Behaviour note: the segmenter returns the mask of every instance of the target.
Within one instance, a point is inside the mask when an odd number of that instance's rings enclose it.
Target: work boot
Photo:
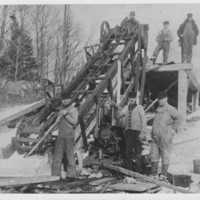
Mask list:
[[[158,167],[158,162],[152,162],[151,165],[152,168],[151,173],[152,176],[156,176],[157,175]]]
[[[168,170],[169,164],[162,164],[162,170],[161,174],[166,177],[167,177]]]
[[[161,174],[160,175],[158,179],[158,180],[166,183],[170,183],[169,182],[166,176],[165,176]]]

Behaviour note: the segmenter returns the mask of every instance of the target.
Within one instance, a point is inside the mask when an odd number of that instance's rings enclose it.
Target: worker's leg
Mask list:
[[[170,43],[169,42],[165,42],[163,45],[163,63],[167,63],[168,61],[169,51],[170,47]]]
[[[195,36],[194,34],[191,34],[187,36],[187,46],[188,44],[187,53],[187,63],[191,63],[192,56],[192,52],[193,44]]]
[[[166,177],[167,177],[168,169],[170,161],[170,156],[172,145],[172,141],[173,135],[172,137],[172,132],[171,128],[167,128],[169,129],[163,130],[163,132],[159,141],[160,152],[162,161],[162,170],[161,174]]]
[[[73,132],[69,134],[68,134],[65,140],[65,153],[67,157],[68,162],[67,171],[67,176],[71,177],[75,177],[76,175],[75,165],[74,152],[75,145],[74,138],[74,132]]]
[[[133,141],[133,146],[135,154],[136,166],[136,167],[135,171],[141,173],[142,173],[142,154],[141,156],[142,152],[142,144],[140,140],[139,142],[139,136],[140,132],[135,130],[134,129],[133,138],[134,136]]]
[[[181,62],[184,63],[184,59],[183,50],[183,44],[181,42]]]
[[[153,55],[153,62],[155,63],[159,54],[160,50],[162,50],[162,44],[158,44],[155,49]]]
[[[159,150],[156,140],[153,138],[152,138],[150,150],[150,155],[152,170],[151,174],[154,176],[157,175],[158,169],[159,158],[160,158]]]
[[[53,158],[52,173],[52,175],[59,176],[60,176],[61,170],[61,168],[63,156],[64,151],[63,146],[63,139],[59,137],[57,137],[57,139],[54,151]]]
[[[188,43],[187,38],[183,38],[182,48],[183,50],[183,54],[182,52],[183,58],[183,63],[186,63],[187,61],[187,57],[188,47]]]
[[[125,131],[125,165],[126,169],[133,171],[134,167],[133,169],[133,157],[134,159],[133,150],[133,131],[131,130],[127,130],[129,131]]]
[[[116,127],[116,134],[118,138],[120,138],[118,145],[119,143],[119,147],[122,159],[123,158],[125,158],[125,143],[124,132],[124,128],[118,127]]]
[[[192,54],[193,44],[189,43],[191,44],[188,44],[187,58],[187,63],[191,63],[192,58]]]

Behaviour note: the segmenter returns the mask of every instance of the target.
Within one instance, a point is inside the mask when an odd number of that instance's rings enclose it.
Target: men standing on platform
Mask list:
[[[110,100],[111,106],[112,106],[116,108],[116,115],[118,119],[125,117],[125,147],[125,165],[126,169],[142,173],[142,141],[145,140],[146,136],[146,119],[143,107],[141,105],[137,105],[136,100],[136,92],[133,92],[129,93],[129,99],[128,104],[124,107],[122,108],[118,106],[115,102],[111,101]]]
[[[158,34],[156,38],[156,40],[158,44],[155,49],[153,55],[153,59],[152,57],[153,65],[156,61],[160,51],[163,50],[163,63],[167,63],[168,62],[168,58],[170,46],[170,42],[174,41],[173,40],[171,31],[169,29],[169,21],[164,21],[163,24],[163,30],[161,30]]]
[[[151,145],[150,154],[152,165],[152,176],[157,176],[158,166],[160,157],[161,157],[162,163],[162,169],[161,174],[159,178],[162,180],[166,181],[167,179],[167,173],[168,171],[170,154],[172,146],[172,139],[174,134],[178,129],[183,121],[183,119],[180,114],[175,108],[168,104],[168,100],[167,93],[165,92],[161,92],[158,96],[158,101],[159,105],[156,111],[152,127],[152,135],[151,133],[152,138]]]
[[[196,45],[197,43],[197,37],[199,33],[198,27],[193,19],[193,15],[194,14],[190,13],[187,15],[187,19],[183,22],[185,23],[181,24],[177,32],[178,35],[180,39],[179,40],[181,47],[181,55],[182,63],[191,63],[192,55],[192,51],[193,45]]]

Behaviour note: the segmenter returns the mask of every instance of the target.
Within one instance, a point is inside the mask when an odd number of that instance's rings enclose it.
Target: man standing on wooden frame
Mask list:
[[[178,35],[180,39],[179,40],[181,48],[182,62],[183,63],[191,63],[192,57],[192,51],[193,45],[196,45],[197,43],[197,37],[199,33],[198,27],[193,19],[193,15],[194,14],[190,13],[187,15],[187,19],[183,22],[185,23],[181,24],[177,32]]]
[[[169,29],[169,21],[164,21],[163,24],[163,30],[161,30],[158,34],[156,38],[156,40],[158,44],[155,49],[154,51],[152,61],[153,59],[153,65],[156,61],[160,51],[163,50],[163,63],[167,63],[168,61],[169,52],[170,48],[170,42],[174,41],[173,40],[171,31]]]

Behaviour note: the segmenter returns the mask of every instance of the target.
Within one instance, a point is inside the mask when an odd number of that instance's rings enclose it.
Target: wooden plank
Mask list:
[[[39,134],[41,129],[41,127],[25,127],[23,130],[24,133],[32,133]]]
[[[90,182],[89,185],[96,186],[109,182],[117,180],[117,178],[115,177],[105,177],[107,178],[103,178]]]
[[[30,184],[35,184],[49,182],[56,181],[60,180],[60,177],[58,176],[36,176],[32,177],[0,177],[0,187],[9,186],[18,186]]]
[[[122,191],[137,192],[144,192],[150,189],[152,189],[156,187],[158,187],[158,186],[152,183],[146,182],[138,182],[135,184],[120,183],[114,184],[109,186],[109,189],[117,190],[118,191]]]
[[[187,95],[188,87],[187,74],[185,70],[180,70],[178,73],[178,110],[181,114],[185,121],[186,123],[187,107]]]
[[[0,126],[4,125],[5,124],[10,121],[14,120],[20,117],[33,111],[34,110],[39,108],[43,106],[44,104],[45,106],[45,99],[42,100],[37,103],[36,103],[33,105],[18,112],[7,117],[4,117],[6,118],[0,120]]]
[[[34,142],[34,143],[39,141],[39,139],[33,138],[29,138],[21,137],[20,140],[20,142],[25,142],[29,143],[30,142]]]
[[[159,72],[172,71],[187,70],[191,70],[193,69],[192,64],[184,63],[176,63],[178,64],[162,65],[155,65],[147,66],[146,71],[146,72],[153,71]]]
[[[167,183],[154,179],[151,178],[144,175],[142,175],[138,173],[125,169],[124,168],[109,164],[105,163],[101,162],[103,163],[100,163],[100,166],[107,169],[113,170],[113,171],[121,173],[121,174],[125,174],[125,175],[140,179],[144,181],[148,181],[149,182],[157,185],[160,186],[168,188],[182,193],[192,193],[188,191],[181,188],[176,187],[172,185],[170,185]]]

